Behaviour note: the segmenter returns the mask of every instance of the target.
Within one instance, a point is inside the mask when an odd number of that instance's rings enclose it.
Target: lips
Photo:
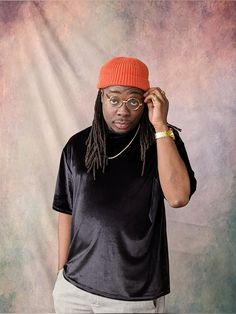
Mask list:
[[[130,124],[128,121],[122,120],[117,120],[115,121],[114,122],[115,126],[120,129],[125,129],[129,128]]]

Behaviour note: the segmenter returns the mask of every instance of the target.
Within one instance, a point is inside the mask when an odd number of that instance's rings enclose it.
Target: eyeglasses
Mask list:
[[[119,96],[109,96],[107,93],[106,96],[108,99],[111,106],[115,108],[120,108],[125,102],[126,107],[130,110],[134,110],[134,111],[139,109],[143,104],[138,98],[132,97],[126,100],[122,100]]]

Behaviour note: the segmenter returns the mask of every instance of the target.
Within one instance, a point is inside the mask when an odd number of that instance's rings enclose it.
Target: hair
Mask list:
[[[95,106],[94,117],[89,135],[86,141],[87,148],[85,158],[85,165],[87,169],[87,173],[92,171],[94,179],[96,179],[96,171],[101,169],[103,174],[105,172],[105,168],[108,163],[108,159],[106,149],[106,141],[108,132],[108,128],[104,119],[102,109],[101,92],[100,88],[96,99]],[[148,109],[145,105],[144,111],[140,120],[140,128],[139,132],[140,134],[140,156],[142,163],[142,169],[141,176],[143,176],[145,167],[146,157],[146,152],[150,146],[155,140],[154,135],[154,129],[149,121],[148,114]]]

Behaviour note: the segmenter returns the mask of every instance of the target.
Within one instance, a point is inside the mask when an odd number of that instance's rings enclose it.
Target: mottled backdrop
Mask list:
[[[134,56],[143,60],[150,67],[151,83],[165,90],[170,102],[169,122],[183,128],[182,134],[198,181],[198,190],[187,207],[180,209],[167,208],[172,293],[167,298],[167,312],[189,313],[218,312],[229,313],[236,312],[236,206],[235,193],[236,171],[235,66],[236,2],[230,1],[33,1],[0,1],[0,63],[1,143],[0,147],[1,167],[0,280],[0,312],[15,312],[44,313],[53,311],[51,294],[55,279],[57,266],[57,214],[51,208],[52,199],[61,150],[68,138],[91,123],[96,93],[97,73],[102,63],[113,56]]]

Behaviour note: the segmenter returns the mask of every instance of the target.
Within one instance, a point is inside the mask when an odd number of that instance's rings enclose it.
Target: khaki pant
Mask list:
[[[57,314],[69,314],[92,313],[164,313],[165,298],[164,296],[154,300],[142,301],[126,301],[113,299],[99,296],[85,291],[76,287],[66,280],[63,275],[63,269],[59,271],[53,292],[54,307]]]

